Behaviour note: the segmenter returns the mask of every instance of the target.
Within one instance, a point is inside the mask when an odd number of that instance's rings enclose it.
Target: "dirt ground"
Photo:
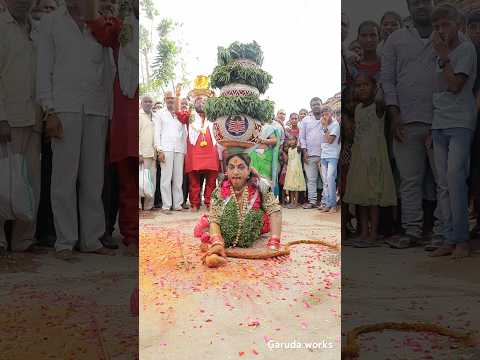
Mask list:
[[[138,282],[138,262],[136,258],[124,256],[120,250],[116,256],[108,257],[89,254],[76,254],[77,261],[71,263],[56,259],[51,249],[48,254],[36,255],[17,254],[7,261],[2,259],[0,265],[0,301],[2,308],[0,315],[0,360],[50,360],[54,359],[89,360],[93,359],[106,360],[112,359],[129,360],[137,358],[138,348],[138,317],[131,316],[129,307],[131,294]]]
[[[455,261],[449,258],[429,258],[423,248],[396,250],[386,247],[367,249],[344,248],[342,252],[342,335],[357,326],[383,322],[419,322],[440,325],[461,334],[480,330],[480,297],[479,256],[478,251],[470,258]],[[394,331],[384,331],[360,336],[360,360],[414,360],[419,359],[450,360],[480,360],[480,347],[466,347],[461,343],[442,336],[424,333],[402,333]]]
[[[140,355],[142,360],[164,359],[168,360],[213,359],[271,359],[336,360],[340,358],[340,253],[319,245],[296,245],[289,258],[274,260],[255,260],[229,259],[228,265],[220,269],[208,269],[200,263],[199,241],[193,238],[193,227],[201,214],[187,211],[166,215],[156,212],[144,214],[141,218],[140,279],[141,292],[140,301]],[[283,215],[283,231],[286,241],[320,239],[334,243],[339,241],[340,215],[322,214],[316,210],[285,209]],[[304,347],[300,349],[284,349],[290,345]]]

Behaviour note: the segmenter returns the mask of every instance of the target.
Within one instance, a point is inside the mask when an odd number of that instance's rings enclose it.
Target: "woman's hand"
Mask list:
[[[202,262],[205,262],[205,259],[209,256],[214,255],[214,254],[222,257],[224,258],[228,257],[226,255],[225,248],[223,245],[219,244],[214,244],[216,245],[212,245],[208,250],[202,257]]]
[[[157,154],[158,160],[162,163],[164,163],[166,159],[165,155],[162,150],[157,150]]]
[[[256,169],[252,167],[251,170],[251,175],[254,176],[259,177],[259,174]]]
[[[53,138],[62,139],[63,137],[63,128],[62,124],[60,120],[56,114],[53,113],[48,115],[46,122],[46,132],[49,138]]]

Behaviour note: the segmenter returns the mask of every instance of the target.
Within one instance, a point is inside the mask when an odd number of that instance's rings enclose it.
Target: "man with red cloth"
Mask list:
[[[115,62],[117,69],[114,85],[113,115],[110,127],[110,161],[116,165],[119,181],[119,228],[128,251],[132,255],[138,255],[138,142],[139,123],[138,118],[139,114],[138,71],[138,29],[139,25],[138,18],[139,14],[138,1],[131,0],[128,14],[124,15],[124,19],[114,17],[100,16],[88,22],[91,32],[98,42],[104,46],[112,48]]]
[[[220,167],[219,157],[217,147],[217,143],[213,134],[213,123],[206,119],[204,108],[205,102],[207,98],[213,95],[213,91],[209,90],[208,85],[201,88],[197,87],[189,93],[194,97],[195,111],[191,114],[188,126],[187,152],[185,166],[185,172],[189,178],[189,196],[192,212],[198,211],[201,205],[202,184],[205,178],[204,204],[209,208],[211,195],[216,186],[216,182]],[[194,83],[199,84],[200,76]]]

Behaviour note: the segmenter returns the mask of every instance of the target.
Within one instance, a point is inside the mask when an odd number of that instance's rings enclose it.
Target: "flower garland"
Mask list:
[[[206,134],[208,127],[208,123],[206,119],[205,120],[200,128],[196,127],[194,124],[196,117],[195,115],[198,114],[194,111],[192,111],[189,118],[189,123],[192,128],[196,131],[202,134],[202,139],[200,143],[200,147],[206,147],[208,143],[206,139]]]
[[[242,192],[242,196],[239,202],[236,195],[234,192],[233,185],[230,185],[230,191],[236,204],[238,218],[239,220],[238,228],[236,237],[233,243],[232,247],[236,247],[238,244],[239,238],[240,236],[247,211],[249,193],[248,188],[248,186],[245,186]]]
[[[248,184],[243,191],[240,201],[236,199],[231,182],[228,179],[222,182],[217,194],[214,193],[214,201],[219,201],[224,203],[221,217],[220,225],[223,238],[227,247],[237,247],[246,248],[251,246],[260,236],[260,231],[263,226],[263,216],[264,212],[261,208],[261,196],[254,184]]]

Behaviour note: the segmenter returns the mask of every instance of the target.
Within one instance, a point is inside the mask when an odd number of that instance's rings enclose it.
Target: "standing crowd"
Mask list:
[[[378,20],[366,20],[358,26],[355,41],[346,45],[350,24],[347,14],[342,14],[342,139],[340,195],[342,199],[342,230],[344,244],[360,248],[381,246],[383,242],[396,249],[424,246],[433,257],[449,255],[456,259],[468,256],[471,251],[470,238],[475,237],[480,229],[479,193],[478,189],[480,165],[478,151],[480,135],[477,125],[479,99],[478,54],[480,47],[480,11],[463,12],[451,5],[434,6],[432,0],[407,0],[409,15],[407,19],[389,10]],[[477,220],[470,231],[470,219]]]
[[[174,211],[189,209],[194,212],[199,211],[202,205],[209,209],[211,195],[225,172],[225,165],[222,161],[227,151],[214,139],[212,119],[206,119],[204,110],[205,102],[214,93],[210,91],[202,93],[191,91],[188,97],[182,99],[168,90],[164,96],[164,109],[148,95],[141,98],[139,124],[140,143],[139,150],[141,175],[144,169],[149,169],[149,177],[155,185],[155,193],[139,198],[139,208],[148,211],[156,208],[167,215]],[[340,125],[334,117],[334,110],[323,104],[320,98],[314,97],[310,103],[311,110],[302,109],[297,113],[291,113],[287,119],[285,110],[279,110],[271,123],[264,124],[259,137],[259,144],[249,153],[252,168],[264,179],[268,180],[273,192],[284,207],[293,208],[301,206],[305,209],[317,208],[324,212],[337,213],[337,168],[340,151]],[[141,188],[146,180],[139,179]]]
[[[27,165],[26,177],[33,192],[34,218],[27,223],[16,218],[0,219],[0,256],[5,257],[11,251],[44,252],[38,245],[54,246],[57,258],[70,261],[75,258],[74,250],[102,255],[113,255],[118,245],[112,235],[117,213],[119,226],[128,254],[138,255],[138,179],[137,174],[138,152],[138,1],[122,1],[123,12],[120,16],[117,1],[85,0],[0,0],[0,146],[4,155],[19,154]]]

